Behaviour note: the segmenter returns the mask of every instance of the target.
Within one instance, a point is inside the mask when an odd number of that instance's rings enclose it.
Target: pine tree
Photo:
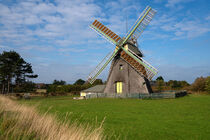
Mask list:
[[[26,78],[35,78],[39,76],[37,75],[33,75],[33,72],[31,64],[26,62],[25,61],[18,53],[14,51],[10,51],[8,52],[4,51],[1,55],[0,53],[0,82],[2,86],[2,93],[9,93],[10,91],[10,87],[12,80],[14,80],[16,86],[20,86],[22,84],[26,82]]]

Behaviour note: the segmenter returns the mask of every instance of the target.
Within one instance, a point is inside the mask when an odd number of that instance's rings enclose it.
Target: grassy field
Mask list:
[[[104,139],[104,135],[102,126],[97,127],[93,127],[90,125],[79,125],[75,122],[73,122],[69,123],[68,121],[60,122],[58,120],[55,115],[44,113],[46,114],[40,114],[36,107],[19,104],[16,102],[7,97],[0,95],[0,140],[67,140],[71,139],[76,140],[99,140]]]
[[[34,105],[38,104],[38,108],[43,112],[57,114],[61,121],[65,119],[67,111],[70,114],[68,118],[73,121],[77,120],[83,124],[99,125],[95,122],[102,122],[105,117],[104,126],[105,135],[111,136],[111,138],[130,139],[199,139],[210,139],[210,95],[190,95],[181,98],[175,99],[150,100],[128,99],[100,99],[78,100],[72,100],[72,97],[61,97],[35,98],[31,100],[22,100],[19,102],[30,105]]]

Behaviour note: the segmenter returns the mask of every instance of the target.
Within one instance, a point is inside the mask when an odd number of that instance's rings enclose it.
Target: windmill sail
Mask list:
[[[123,48],[123,51],[121,53],[121,58],[125,60],[128,63],[137,71],[149,80],[150,80],[158,73],[157,69],[156,69],[151,65],[147,62],[141,58],[133,52],[131,50],[127,50]]]
[[[122,43],[123,44],[128,40],[131,38],[135,39],[136,41],[138,38],[150,22],[156,13],[156,11],[150,7],[148,5],[143,12],[141,14],[129,31],[126,36]]]
[[[118,52],[119,48],[115,48],[117,49],[113,52],[110,52],[97,66],[93,71],[89,74],[88,79],[87,81],[92,84],[105,68],[109,63],[116,55]]]
[[[121,38],[109,29],[104,25],[98,21],[96,19],[90,26],[90,27],[103,37],[113,44],[116,45],[118,45],[121,39]]]
[[[116,55],[118,53],[121,51],[121,58],[125,60],[127,62],[137,71],[145,77],[150,80],[156,75],[158,71],[152,66],[151,65],[129,49],[125,49],[124,47],[128,41],[128,40],[132,38],[132,39],[137,40],[143,31],[147,26],[152,19],[156,12],[155,10],[148,6],[146,8],[139,17],[135,23],[127,34],[126,37],[122,39],[101,23],[96,20],[89,26],[93,29],[103,37],[113,44],[116,45],[116,49],[113,53],[109,53],[88,77],[88,81],[92,84],[105,68],[109,63]]]
[[[156,75],[158,71],[152,66],[147,62],[141,58],[129,49],[127,51],[126,49],[122,47],[123,51],[121,53],[121,58],[122,58],[127,62],[135,69],[145,77],[150,80]],[[140,16],[139,17],[135,23],[127,34],[125,39],[123,40],[121,45],[125,44],[127,40],[128,40],[131,38],[137,40],[139,36],[140,36],[143,31],[147,26],[152,19],[156,12],[155,10],[148,6],[147,6]]]

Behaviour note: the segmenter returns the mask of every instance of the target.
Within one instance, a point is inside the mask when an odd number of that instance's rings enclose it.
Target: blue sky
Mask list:
[[[159,70],[158,76],[162,75],[166,81],[171,79],[176,80],[186,80],[191,83],[197,77],[210,75],[210,0],[120,0],[116,1],[106,0],[31,0],[0,0],[0,52],[10,50],[14,50],[21,54],[22,57],[32,64],[35,73],[40,76],[34,82],[41,82],[50,83],[55,79],[68,81],[66,83],[71,83],[80,78],[85,79],[98,63],[105,57],[108,52],[113,51],[114,46],[94,32],[89,26],[95,19],[99,20],[113,31],[122,37],[126,35],[126,16],[128,20],[128,28],[130,28],[143,10],[148,4],[157,11],[157,13],[138,41],[140,48],[143,52],[147,61]],[[98,77],[105,80],[108,74],[109,67]]]

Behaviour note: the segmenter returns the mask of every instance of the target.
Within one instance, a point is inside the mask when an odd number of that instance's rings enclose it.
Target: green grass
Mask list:
[[[35,98],[31,100],[22,100],[19,102],[26,104],[32,105],[39,104],[38,108],[42,111],[50,113],[57,114],[60,120],[64,120],[68,111],[70,114],[68,118],[70,120],[77,120],[83,124],[90,123],[88,124],[95,125],[96,120],[100,123],[105,118],[104,126],[105,131],[105,135],[110,135],[114,138],[127,139],[194,139],[210,139],[210,95],[190,95],[181,98],[173,99],[151,100],[127,99],[100,99],[78,100],[72,100],[72,97],[57,97],[39,98]]]

